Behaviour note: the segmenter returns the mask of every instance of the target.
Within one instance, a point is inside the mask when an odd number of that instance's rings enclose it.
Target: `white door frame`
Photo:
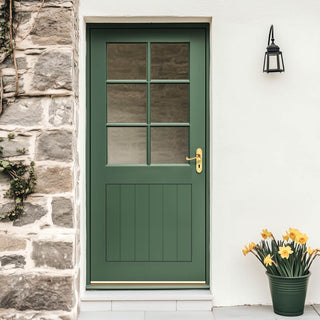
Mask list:
[[[80,170],[79,185],[79,199],[76,199],[80,208],[80,259],[78,272],[80,272],[80,289],[78,301],[82,301],[81,305],[87,304],[84,309],[100,308],[97,304],[98,301],[103,302],[110,301],[110,307],[103,303],[103,308],[111,308],[111,301],[119,301],[140,300],[145,301],[150,300],[173,301],[181,301],[180,304],[187,301],[201,301],[206,310],[210,304],[203,304],[203,300],[207,302],[212,300],[212,266],[210,260],[210,290],[162,290],[112,291],[86,290],[86,84],[86,50],[87,46],[86,39],[86,24],[89,23],[188,23],[210,23],[210,61],[212,61],[212,17],[99,17],[79,16],[79,111],[74,113],[74,123],[78,124],[78,135],[77,148],[79,156],[79,166]],[[210,192],[210,245],[212,242],[212,196],[212,192]],[[210,164],[210,188],[212,191],[212,153],[211,151]],[[211,87],[210,85],[209,100],[209,110],[212,111],[211,98]],[[212,130],[212,112],[210,112],[210,138]],[[212,64],[210,64],[210,83],[212,83]],[[210,139],[210,150],[212,150],[212,139]],[[212,248],[209,256],[212,257]],[[94,303],[90,305],[89,300]],[[176,302],[176,306],[180,305]]]

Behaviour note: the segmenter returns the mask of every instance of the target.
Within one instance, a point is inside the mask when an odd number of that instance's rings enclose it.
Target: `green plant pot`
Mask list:
[[[285,277],[277,276],[266,273],[269,279],[269,282],[273,305],[273,309],[275,313],[280,315],[287,316],[298,316],[303,314],[307,289],[308,282],[310,275],[310,271],[307,275],[299,277]]]

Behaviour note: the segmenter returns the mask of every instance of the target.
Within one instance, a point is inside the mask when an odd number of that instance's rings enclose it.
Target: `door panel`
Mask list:
[[[191,261],[191,185],[141,185],[125,184],[123,185],[108,185],[106,191],[106,261],[113,262],[119,261],[136,262],[140,262]]]
[[[123,29],[114,30],[91,29],[90,67],[90,165],[90,284],[102,287],[122,283],[178,283],[206,285],[206,255],[205,196],[206,169],[205,156],[203,160],[203,170],[200,174],[196,172],[195,161],[186,161],[187,156],[193,157],[197,148],[202,148],[205,155],[205,87],[205,29],[138,29]]]

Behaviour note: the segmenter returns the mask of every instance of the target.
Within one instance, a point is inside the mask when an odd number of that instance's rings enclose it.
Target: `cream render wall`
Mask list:
[[[271,304],[266,276],[263,269],[253,257],[243,257],[241,251],[243,245],[250,241],[259,241],[259,230],[266,227],[279,237],[287,227],[298,227],[309,235],[311,245],[320,247],[320,39],[320,2],[316,0],[200,0],[196,1],[186,0],[137,1],[123,0],[112,1],[90,0],[80,0],[80,130],[79,145],[82,186],[81,195],[81,207],[84,212],[85,194],[84,185],[85,179],[84,142],[85,117],[85,22],[211,22],[211,135],[211,288],[213,292],[215,305]],[[272,23],[275,28],[275,40],[283,52],[286,72],[282,74],[262,74],[262,66],[269,28]],[[307,303],[320,303],[320,262],[316,261],[312,268]],[[82,220],[81,233],[85,233],[85,224]]]

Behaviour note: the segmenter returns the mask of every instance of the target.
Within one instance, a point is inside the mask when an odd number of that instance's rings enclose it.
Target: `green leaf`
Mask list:
[[[11,165],[10,164],[8,161],[3,160],[2,162],[1,160],[1,165],[4,166],[2,167],[6,169],[7,168]]]
[[[8,139],[11,140],[15,138],[15,134],[13,133],[8,133]]]
[[[8,160],[0,160],[0,173],[6,174],[10,179],[10,185],[9,189],[6,193],[7,196],[14,199],[15,205],[11,210],[4,214],[0,216],[0,220],[8,217],[11,220],[17,220],[23,211],[23,200],[27,198],[28,195],[34,193],[34,186],[36,183],[36,177],[34,173],[33,161],[28,167],[23,161],[17,162],[12,162]],[[25,176],[25,173],[28,173],[28,176]]]

